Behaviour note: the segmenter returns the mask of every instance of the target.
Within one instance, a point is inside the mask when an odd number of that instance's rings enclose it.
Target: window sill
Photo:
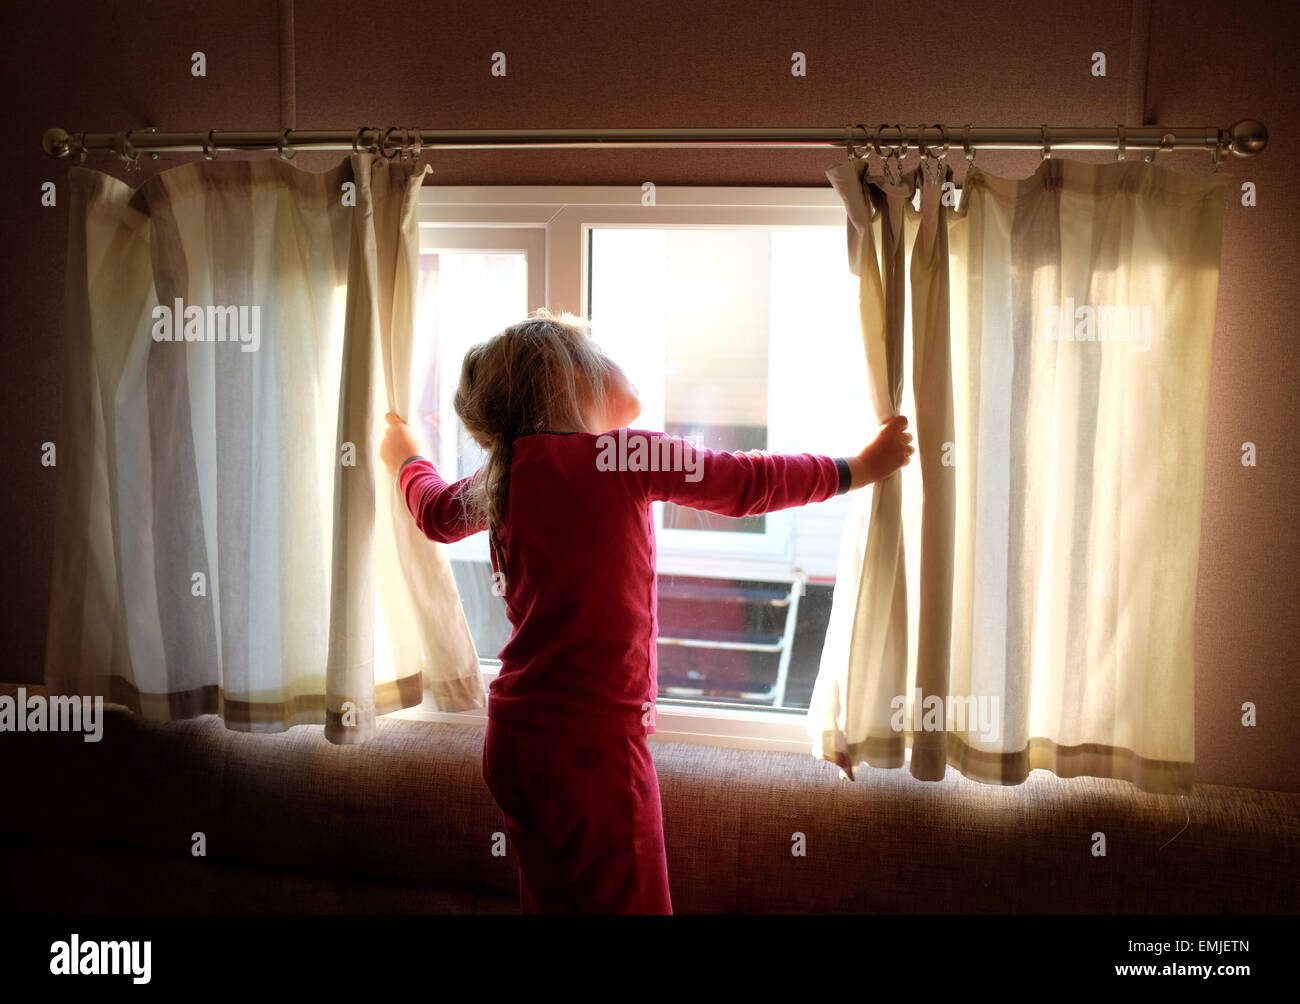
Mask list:
[[[673,704],[659,704],[657,710],[657,731],[648,737],[651,742],[683,742],[727,748],[781,752],[812,756],[812,743],[805,731],[806,715],[802,712],[785,712],[746,708],[693,707]],[[488,717],[486,708],[462,712],[441,712],[434,709],[427,693],[421,706],[390,713],[384,717],[411,720],[486,727]],[[485,691],[496,676],[496,666],[483,671]]]
[[[650,741],[685,742],[731,748],[787,752],[811,755],[811,743],[803,729],[804,716],[743,709],[695,708],[660,704],[657,708],[657,731],[648,737]],[[391,713],[383,717],[474,726],[485,728],[488,718],[486,709],[452,713],[433,710],[427,698],[425,705]]]

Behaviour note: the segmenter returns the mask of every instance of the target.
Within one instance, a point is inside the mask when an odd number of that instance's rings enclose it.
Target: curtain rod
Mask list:
[[[85,160],[87,150],[107,150],[134,164],[143,152],[155,159],[160,151],[202,152],[211,160],[220,151],[279,151],[287,160],[298,150],[371,152],[391,158],[399,154],[415,156],[428,149],[621,148],[800,148],[868,146],[880,155],[906,156],[908,149],[923,143],[934,157],[955,148],[973,160],[975,149],[1040,150],[1045,158],[1060,150],[1116,150],[1122,160],[1129,149],[1139,152],[1149,162],[1157,151],[1200,150],[1211,152],[1217,164],[1228,152],[1246,158],[1266,148],[1268,132],[1260,121],[1244,118],[1225,130],[1214,127],[1072,127],[880,126],[870,129],[861,124],[834,128],[721,128],[473,130],[444,130],[407,127],[323,130],[163,132],[152,126],[113,133],[70,133],[56,126],[43,133],[43,148],[50,157]]]

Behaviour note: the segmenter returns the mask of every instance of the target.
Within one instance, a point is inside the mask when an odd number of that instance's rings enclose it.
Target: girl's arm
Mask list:
[[[642,499],[669,501],[691,508],[739,518],[817,502],[886,478],[908,462],[913,451],[905,417],[895,416],[882,425],[874,441],[856,456],[838,459],[814,454],[773,454],[757,451],[735,453],[694,448],[684,440],[659,432],[629,429],[607,434],[600,442],[606,445],[604,462],[597,461],[606,470],[612,460]],[[627,445],[619,447],[620,432]]]
[[[445,543],[454,541],[488,528],[485,520],[479,525],[466,519],[460,495],[472,479],[466,478],[451,484],[444,481],[430,462],[419,455],[419,444],[411,429],[393,412],[387,414],[388,426],[379,450],[381,458],[391,473],[398,477],[399,485],[408,508],[421,532],[431,540]]]
[[[400,467],[399,484],[408,508],[421,532],[431,540],[447,544],[488,528],[486,521],[467,522],[459,493],[469,486],[471,478],[465,478],[450,484],[440,477],[433,464],[423,457],[413,456]]]

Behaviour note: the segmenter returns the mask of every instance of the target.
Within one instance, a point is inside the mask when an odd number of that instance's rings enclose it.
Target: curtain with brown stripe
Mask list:
[[[445,554],[417,533],[377,455],[383,412],[409,410],[418,263],[418,193],[427,169],[354,155],[327,173],[309,173],[280,160],[195,162],[155,175],[136,190],[96,170],[71,168],[54,569],[45,671],[52,692],[102,695],[155,722],[215,712],[236,730],[273,731],[316,722],[334,743],[362,742],[374,732],[375,716],[419,704],[426,689],[443,711],[484,706],[478,662]]]
[[[919,461],[866,493],[845,528],[831,618],[807,725],[815,756],[837,763],[850,778],[856,765],[900,767],[910,747],[910,773],[923,780],[941,780],[949,765],[972,780],[1017,784],[1032,770],[1126,779],[1151,792],[1187,793],[1194,782],[1194,613],[1208,400],[1226,175],[1188,176],[1142,162],[1097,165],[1049,158],[1032,177],[1015,182],[969,167],[959,209],[953,209],[952,171],[927,164],[893,179],[868,174],[865,160],[854,158],[826,172],[847,208],[849,267],[859,278],[870,398],[880,419],[902,411],[913,420]]]

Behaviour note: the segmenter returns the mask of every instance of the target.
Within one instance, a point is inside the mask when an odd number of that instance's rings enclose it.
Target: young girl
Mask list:
[[[520,902],[524,913],[672,913],[658,783],[646,736],[655,731],[657,605],[655,543],[650,503],[658,500],[738,518],[821,501],[886,477],[908,462],[913,451],[903,416],[890,418],[860,455],[841,459],[809,454],[732,453],[699,449],[663,432],[628,428],[641,413],[640,401],[626,374],[593,343],[585,320],[540,310],[466,353],[454,407],[468,433],[490,454],[476,474],[449,485],[422,456],[412,431],[393,412],[380,451],[420,529],[428,538],[446,543],[488,529],[492,569],[514,632],[500,653],[501,671],[491,687],[482,769],[520,862]]]

